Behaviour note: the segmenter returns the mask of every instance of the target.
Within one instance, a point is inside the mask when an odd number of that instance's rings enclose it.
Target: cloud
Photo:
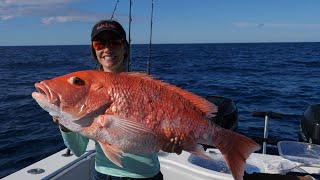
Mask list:
[[[84,0],[0,0],[0,21],[6,21],[15,18],[38,18],[40,22],[45,24],[58,23],[62,23],[75,21],[80,22],[91,22],[106,16],[106,14],[102,14],[84,11],[79,9],[74,6],[72,6],[71,2],[82,1]]]
[[[8,20],[13,18],[13,16],[7,15],[2,15],[1,17],[0,15],[0,20]]]
[[[300,23],[302,24],[296,23],[298,24],[290,23],[261,23],[243,22],[236,22],[232,23],[232,25],[237,27],[244,28],[253,28],[251,27],[266,28],[264,27],[269,28],[320,28],[320,24],[314,23],[304,23],[306,24]]]
[[[0,7],[4,7],[21,6],[26,6],[34,5],[36,6],[43,5],[62,4],[68,3],[77,0],[0,0]]]
[[[96,20],[97,18],[94,16],[88,16],[82,15],[84,16],[78,15],[71,15],[69,16],[60,16],[48,17],[42,18],[42,23],[45,24],[51,24],[55,22],[62,23],[77,21],[78,22],[91,22]]]

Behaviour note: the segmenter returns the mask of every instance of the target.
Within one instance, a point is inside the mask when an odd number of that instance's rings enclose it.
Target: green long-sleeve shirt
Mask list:
[[[99,172],[103,174],[108,174],[114,176],[120,177],[143,178],[147,178],[155,176],[160,170],[160,164],[158,158],[156,154],[151,154],[143,155],[124,153],[122,160],[121,158],[123,168],[119,167],[113,163],[106,157],[99,144],[96,141],[95,147],[96,145],[95,169]],[[89,140],[89,139],[76,132],[65,132],[61,131],[62,136],[65,144],[76,156],[81,156],[86,150]]]

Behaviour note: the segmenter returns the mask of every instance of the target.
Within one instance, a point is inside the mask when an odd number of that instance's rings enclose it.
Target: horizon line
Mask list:
[[[195,44],[270,44],[275,43],[273,44],[288,43],[320,43],[320,41],[300,41],[302,42],[293,41],[279,42],[281,41],[277,42],[211,42],[213,43],[206,42],[198,43],[200,42],[188,43],[152,43],[152,45],[170,45]],[[47,44],[49,45],[5,45],[7,46],[0,45],[0,47],[17,47],[34,46],[90,46],[90,44],[51,44],[53,45]],[[130,45],[148,45],[151,43],[134,43]]]

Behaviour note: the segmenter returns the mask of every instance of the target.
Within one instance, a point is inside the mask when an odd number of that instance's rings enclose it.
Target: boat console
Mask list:
[[[214,104],[218,107],[218,111],[216,116],[209,119],[213,122],[221,127],[226,128],[224,129],[234,130],[237,128],[238,122],[238,111],[236,106],[232,99],[226,97],[220,96],[207,96],[206,99]]]

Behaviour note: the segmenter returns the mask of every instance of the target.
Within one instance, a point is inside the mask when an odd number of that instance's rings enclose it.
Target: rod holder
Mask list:
[[[70,150],[69,147],[64,155],[63,153],[62,156],[67,157],[69,157],[73,155]]]
[[[269,115],[266,114],[265,117],[264,133],[263,150],[262,153],[265,154],[266,154],[266,150],[267,144],[266,140],[268,137],[268,127]]]

